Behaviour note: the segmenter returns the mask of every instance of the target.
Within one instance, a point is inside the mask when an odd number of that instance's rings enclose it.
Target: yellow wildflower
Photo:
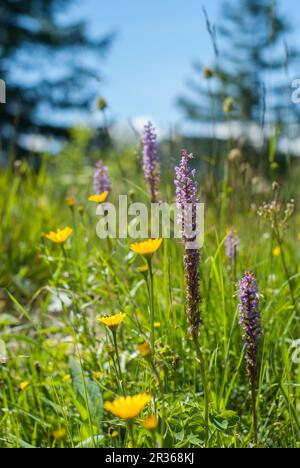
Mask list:
[[[21,382],[20,385],[20,389],[23,390],[24,390],[29,387],[30,383],[27,381],[23,381],[25,382]]]
[[[113,316],[103,317],[98,318],[98,321],[104,324],[108,327],[111,328],[115,328],[123,321],[126,316],[126,313],[120,313]]]
[[[74,197],[70,197],[72,196],[66,198],[66,202],[67,206],[72,207],[74,206],[76,202]]]
[[[234,109],[234,99],[232,97],[228,97],[224,100],[223,105],[223,112],[225,113],[229,113],[233,111]]]
[[[150,431],[157,429],[158,423],[156,416],[153,414],[146,418],[144,419],[142,423],[144,428]]]
[[[273,255],[277,257],[279,257],[281,254],[281,248],[278,246],[274,248],[273,251]]]
[[[124,396],[117,399],[112,402],[108,401],[104,403],[104,408],[116,416],[122,419],[127,420],[132,420],[138,416],[145,407],[152,399],[151,395],[145,393],[143,394],[139,394],[137,395],[124,397]]]
[[[146,256],[150,256],[152,255],[158,250],[162,243],[162,239],[148,239],[147,241],[135,243],[130,245],[130,249],[136,253]]]
[[[105,202],[107,198],[109,193],[108,191],[104,191],[104,192],[100,194],[96,194],[92,195],[88,198],[89,201],[94,202],[99,204]]]
[[[97,371],[92,371],[92,375],[95,379],[100,380],[103,378],[104,374],[103,372]]]
[[[137,267],[137,271],[142,274],[147,274],[149,269],[147,264]]]
[[[161,323],[159,322],[154,322],[154,324],[153,324],[155,328],[159,328],[161,325]]]
[[[145,358],[151,354],[151,349],[150,345],[147,341],[143,341],[145,342],[138,344],[138,350],[141,356]]]
[[[62,229],[58,229],[56,232],[52,231],[45,235],[46,238],[51,241],[58,244],[62,244],[65,243],[68,238],[69,238],[73,231],[72,228],[68,227],[66,227]]]
[[[64,438],[65,438],[65,437],[67,433],[67,431],[65,427],[61,428],[60,428],[53,432],[52,434],[56,440],[60,440]]]

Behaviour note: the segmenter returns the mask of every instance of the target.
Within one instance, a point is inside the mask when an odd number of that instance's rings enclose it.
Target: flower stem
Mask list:
[[[153,271],[152,266],[151,257],[147,259],[147,260],[149,271],[150,284],[149,291],[150,312],[150,319],[151,339],[150,341],[151,345],[152,351],[154,354],[155,341],[155,337],[154,316],[154,286]]]
[[[120,387],[124,396],[126,395],[125,389],[124,386],[124,382],[121,368],[119,355],[117,341],[117,334],[115,329],[112,329],[113,342],[114,344],[116,359],[117,363],[118,377],[120,385]]]
[[[257,399],[256,394],[256,385],[254,380],[251,384],[251,390],[252,404],[252,408],[253,428],[253,432],[254,442],[256,446],[258,443],[258,433],[257,414],[256,403]]]
[[[130,436],[132,448],[135,448],[135,441],[134,436],[133,423],[134,422],[130,421],[127,423],[128,431]]]
[[[202,380],[204,395],[204,418],[205,422],[206,440],[206,444],[208,443],[209,431],[209,390],[206,372],[204,359],[202,351],[197,337],[194,337],[193,339],[195,347],[198,360],[200,365],[200,369]]]
[[[166,423],[166,406],[165,402],[164,393],[162,382],[159,372],[156,367],[154,363],[152,356],[150,362],[153,371],[156,377],[157,378],[159,391],[162,405],[162,413],[161,434],[161,444],[160,448],[163,448],[164,444],[164,438]]]

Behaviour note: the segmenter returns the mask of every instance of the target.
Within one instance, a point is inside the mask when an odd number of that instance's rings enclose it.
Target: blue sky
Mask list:
[[[190,75],[192,62],[199,60],[203,63],[210,64],[213,58],[212,46],[205,27],[202,6],[206,8],[212,22],[219,22],[222,0],[135,0],[78,0],[71,13],[72,17],[87,21],[90,34],[100,34],[114,30],[119,33],[110,53],[104,63],[103,70],[105,77],[99,92],[107,98],[115,118],[121,120],[130,119],[140,116],[149,116],[165,129],[181,121],[182,116],[175,103],[177,96],[186,90],[185,84]],[[282,11],[291,19],[296,30],[292,36],[300,43],[300,7],[299,0],[281,0]]]

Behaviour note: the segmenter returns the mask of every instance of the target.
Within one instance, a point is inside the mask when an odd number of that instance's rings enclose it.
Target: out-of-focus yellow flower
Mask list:
[[[121,397],[111,402],[108,401],[104,403],[104,408],[116,416],[122,419],[127,420],[132,420],[138,416],[145,407],[152,399],[151,395],[145,393],[136,395],[133,396]]]
[[[107,345],[106,350],[108,353],[109,354],[114,354],[115,352],[115,350],[113,346],[108,346]]]
[[[238,161],[242,158],[242,153],[240,149],[238,148],[234,148],[229,152],[228,157],[229,161],[233,162]]]
[[[28,381],[24,381],[20,383],[20,389],[23,390],[24,390],[29,387],[30,383]]]
[[[158,422],[156,416],[153,414],[146,418],[144,419],[142,423],[144,428],[150,431],[152,431],[156,429],[158,425]]]
[[[234,99],[232,97],[228,97],[224,100],[223,107],[223,112],[225,113],[229,113],[233,111],[234,109]]]
[[[150,345],[147,341],[143,341],[145,342],[138,344],[138,350],[141,356],[145,358],[151,354],[151,349]]]
[[[71,381],[71,375],[70,374],[66,374],[65,376],[64,374],[63,380],[67,382]]]
[[[118,436],[118,432],[114,430],[114,431],[111,432],[110,437],[112,438],[116,438]]]
[[[147,274],[149,269],[147,264],[137,267],[137,271],[142,274],[144,275]]]
[[[106,191],[100,194],[96,194],[92,195],[88,198],[89,201],[94,202],[100,204],[106,201],[107,198],[109,193],[110,192]]]
[[[47,234],[45,234],[45,237],[49,240],[55,243],[60,244],[64,244],[71,235],[73,231],[72,228],[68,227],[66,227],[62,229],[58,229],[57,231],[51,231]]]
[[[155,328],[160,328],[161,324],[160,322],[154,322],[154,324],[153,324]]]
[[[102,379],[104,375],[104,373],[100,371],[93,371],[92,374],[93,377],[98,380]]]
[[[298,233],[298,237],[297,235],[298,240],[300,240],[300,233]]]
[[[52,434],[56,440],[60,440],[64,438],[65,438],[65,437],[67,433],[67,429],[64,427],[62,428],[60,428],[53,432]]]
[[[273,255],[277,257],[279,257],[281,254],[281,248],[278,246],[274,248],[273,251]]]
[[[113,316],[105,317],[101,317],[97,319],[100,322],[104,324],[108,327],[113,329],[114,328],[115,328],[123,321],[126,316],[126,313],[120,313]]]
[[[150,256],[152,255],[158,250],[162,243],[162,239],[148,239],[147,241],[135,243],[130,245],[130,249],[136,253],[146,256]]]
[[[81,205],[78,206],[78,211],[81,216],[83,216],[84,212],[84,207]]]
[[[67,197],[66,200],[66,202],[67,206],[72,207],[76,204],[75,198],[70,196],[71,197]]]

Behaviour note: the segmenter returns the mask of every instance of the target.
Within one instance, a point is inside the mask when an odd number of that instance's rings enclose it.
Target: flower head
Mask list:
[[[147,341],[143,341],[145,342],[138,344],[138,350],[141,356],[141,357],[145,358],[148,357],[151,353],[151,349],[150,345]]]
[[[148,274],[149,268],[147,264],[143,264],[145,265],[142,265],[138,267],[137,266],[137,271],[141,274],[146,278],[147,278]]]
[[[223,105],[223,112],[225,113],[229,113],[233,111],[234,109],[234,99],[232,97],[228,97],[224,100]]]
[[[144,428],[150,431],[152,431],[156,429],[158,425],[158,422],[156,417],[154,413],[147,418],[144,419],[142,423]]]
[[[156,134],[153,127],[150,122],[144,127],[143,144],[143,160],[144,180],[148,183],[150,191],[151,199],[152,203],[158,202],[159,193],[158,188],[160,176],[159,160],[157,144],[157,139]]]
[[[239,161],[242,157],[242,153],[240,149],[238,148],[234,148],[229,152],[228,156],[228,160],[232,162],[234,162]]]
[[[98,321],[102,323],[108,327],[109,328],[113,329],[117,328],[120,323],[125,319],[126,315],[126,313],[120,313],[113,316],[103,317],[98,318]]]
[[[196,207],[199,202],[197,197],[198,187],[197,181],[195,180],[196,176],[196,170],[190,168],[190,162],[193,158],[193,155],[188,153],[186,150],[182,150],[180,163],[178,167],[175,167],[175,181],[174,181],[176,189],[176,204],[179,211],[178,223],[181,225],[183,238],[184,241],[191,240],[195,237],[196,221]],[[189,208],[191,212],[189,217]]]
[[[100,204],[105,202],[109,194],[108,191],[105,191],[99,194],[97,194],[91,195],[88,199],[89,201],[94,202]]]
[[[225,242],[225,249],[227,257],[231,260],[233,260],[236,258],[238,245],[238,237],[234,228],[230,227],[227,231],[227,236]]]
[[[67,197],[66,200],[67,207],[68,206],[72,208],[76,203],[76,202],[75,198],[70,196],[71,197]]]
[[[60,428],[56,430],[52,433],[53,437],[57,440],[60,440],[65,438],[67,433],[67,429],[65,427],[61,427],[63,428]]]
[[[97,194],[101,194],[104,192],[108,192],[108,195],[111,191],[111,183],[110,178],[108,174],[108,167],[104,165],[102,161],[101,160],[96,163],[96,166],[94,176],[94,193]]]
[[[184,149],[181,153],[181,160],[179,166],[175,168],[175,173],[176,201],[177,207],[180,211],[178,221],[182,229],[182,237],[185,251],[184,254],[184,260],[186,291],[186,312],[190,325],[190,330],[191,334],[194,339],[198,336],[199,327],[201,322],[200,304],[201,300],[200,292],[199,288],[200,280],[198,268],[200,260],[200,253],[198,248],[190,249],[188,243],[196,239],[197,233],[197,221],[196,217],[198,200],[197,196],[198,186],[196,179],[196,171],[190,168],[189,163],[193,156]],[[190,209],[190,215],[187,214]]]
[[[20,389],[23,390],[24,390],[29,387],[30,383],[28,381],[24,381],[20,383]]]
[[[259,308],[259,298],[257,281],[253,273],[247,272],[239,284],[239,296],[240,302],[239,306],[240,318],[240,324],[244,331],[243,339],[246,341],[246,359],[250,382],[254,384],[257,373],[257,358],[260,341],[260,338],[262,334],[261,320]]]
[[[281,249],[280,246],[278,246],[274,248],[273,251],[273,255],[276,257],[280,257],[281,253]]]
[[[73,231],[72,228],[68,227],[66,227],[62,229],[58,229],[57,231],[51,231],[47,234],[45,236],[47,239],[55,243],[60,244],[64,244],[71,235]]]
[[[112,402],[108,401],[104,403],[104,408],[116,416],[122,419],[127,420],[132,420],[138,416],[142,411],[145,407],[152,399],[151,395],[144,393],[133,396],[120,397]]]
[[[147,257],[152,255],[158,250],[162,243],[162,239],[148,239],[147,241],[135,243],[130,245],[130,249],[136,253]]]

